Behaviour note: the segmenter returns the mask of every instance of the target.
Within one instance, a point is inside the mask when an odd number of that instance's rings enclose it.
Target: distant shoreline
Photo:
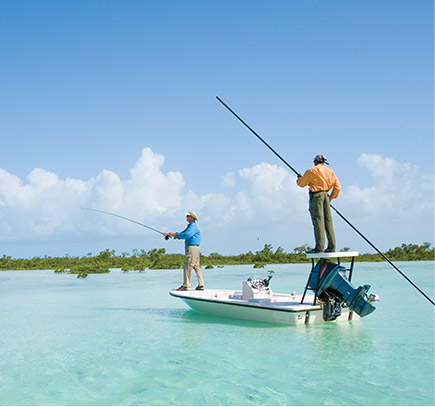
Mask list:
[[[132,253],[122,253],[122,255],[116,255],[115,251],[105,250],[94,256],[90,252],[87,256],[79,257],[71,257],[67,255],[60,257],[35,257],[31,259],[14,259],[9,256],[4,255],[0,259],[0,270],[51,270],[62,273],[71,273],[85,276],[91,273],[107,273],[111,269],[120,269],[124,271],[142,271],[146,269],[156,270],[163,269],[180,269],[184,263],[184,254],[167,254],[164,248],[147,251],[134,249]],[[218,253],[212,253],[207,256],[201,254],[201,266],[208,269],[226,265],[252,265],[256,268],[261,268],[273,264],[287,264],[308,263],[312,261],[306,258],[305,250],[311,249],[306,245],[295,249],[293,253],[287,253],[281,248],[274,250],[270,244],[266,244],[262,250],[254,253],[250,252],[243,254],[231,256],[225,256]],[[410,244],[403,244],[399,247],[389,250],[384,253],[391,261],[414,261],[435,260],[435,250],[429,242],[422,245]],[[378,254],[360,254],[355,260],[359,262],[381,262],[386,261]],[[347,252],[347,248],[341,251]]]

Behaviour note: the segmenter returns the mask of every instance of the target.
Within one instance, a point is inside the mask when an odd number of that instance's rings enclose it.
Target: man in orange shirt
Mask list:
[[[301,187],[309,186],[309,196],[310,194],[309,209],[314,229],[314,233],[316,244],[315,248],[307,253],[319,253],[324,251],[325,237],[325,231],[328,241],[328,245],[325,252],[334,252],[336,243],[330,206],[330,200],[338,197],[341,186],[333,170],[325,166],[327,163],[324,154],[318,154],[314,159],[314,167],[308,169],[303,176],[299,174],[296,182]],[[332,187],[332,191],[330,195],[327,194]]]

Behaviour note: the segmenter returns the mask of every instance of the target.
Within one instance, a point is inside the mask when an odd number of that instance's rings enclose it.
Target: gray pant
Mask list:
[[[321,192],[310,193],[310,198],[309,209],[313,225],[316,244],[315,249],[323,252],[325,243],[325,231],[328,242],[328,250],[335,251],[336,244],[329,199],[328,193],[325,191],[319,191]]]

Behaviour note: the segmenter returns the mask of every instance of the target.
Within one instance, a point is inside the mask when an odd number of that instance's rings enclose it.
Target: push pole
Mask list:
[[[384,259],[397,271],[412,285],[430,302],[435,306],[435,302],[427,295],[410,279],[383,253],[368,240],[363,234],[344,217],[336,208],[331,205],[330,205],[339,216],[356,232],[373,248],[377,251],[380,256]]]
[[[220,103],[221,102],[232,114],[248,128],[257,138],[261,141],[285,164],[298,176],[298,172],[282,157],[260,136],[244,121],[227,105],[217,96],[216,97]]]
[[[354,226],[332,205],[330,205],[333,210],[355,231],[374,249],[397,271],[429,301],[435,307],[435,302],[427,295],[411,280],[396,266],[394,265],[390,259],[386,256],[372,243]],[[300,174],[280,155],[261,137],[244,121],[226,104],[217,96],[216,97],[219,102],[223,105],[241,122],[261,141],[286,165],[297,175]]]

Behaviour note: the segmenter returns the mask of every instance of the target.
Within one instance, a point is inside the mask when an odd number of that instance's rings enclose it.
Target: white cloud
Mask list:
[[[291,174],[285,168],[263,162],[251,168],[246,168],[239,171],[241,177],[249,182],[250,186],[249,194],[250,194],[249,200],[251,204],[256,210],[255,212],[259,214],[277,214],[281,219],[291,217],[295,212],[300,210],[302,202],[306,203],[306,193],[302,193],[302,191],[297,185],[295,181],[295,177]]]
[[[164,156],[153,153],[150,148],[144,148],[140,159],[130,171],[131,179],[126,182],[126,204],[130,208],[143,216],[154,212],[161,213],[173,208],[179,208],[181,203],[181,191],[184,186],[184,182],[181,173],[177,172],[169,172],[166,174],[161,173],[161,167],[164,162]]]
[[[236,181],[234,173],[230,172],[229,171],[226,175],[222,176],[222,185],[226,187],[233,187],[236,185]]]
[[[357,185],[350,185],[343,194],[344,202],[346,206],[352,207],[353,211],[380,219],[388,217],[400,217],[405,218],[428,215],[433,209],[433,176],[425,175],[419,175],[417,167],[408,163],[400,163],[390,158],[386,158],[375,154],[371,155],[362,153],[357,161],[359,165],[367,169],[372,178],[372,186],[364,187]]]
[[[95,225],[88,215],[84,220],[84,215],[78,211],[79,206],[97,208],[112,212],[119,212],[124,215],[144,219],[180,206],[182,197],[181,191],[184,186],[182,175],[178,172],[161,173],[164,157],[153,153],[151,149],[145,148],[136,164],[130,171],[130,179],[122,180],[113,171],[103,170],[96,177],[85,181],[74,179],[60,180],[57,175],[40,168],[34,169],[27,177],[27,183],[0,168],[0,201],[2,205],[0,213],[0,220],[3,226],[0,235],[0,240],[34,239],[41,237],[63,236],[67,239],[66,233],[80,234],[91,231],[102,225],[97,219]],[[109,222],[111,228],[119,223]]]
[[[194,210],[198,213],[205,246],[212,252],[237,253],[251,249],[252,240],[261,235],[261,244],[272,243],[275,247],[281,246],[290,251],[301,244],[312,243],[312,228],[308,210],[307,188],[301,189],[296,185],[295,178],[286,168],[264,162],[249,168],[240,169],[237,174],[228,173],[222,177],[222,184],[231,188],[224,193],[211,190],[201,196],[191,190],[184,191],[185,183],[180,171],[163,173],[164,156],[155,153],[149,148],[144,148],[138,160],[129,172],[129,178],[124,180],[115,172],[103,170],[94,178],[83,180],[69,178],[62,180],[54,173],[38,168],[30,172],[25,181],[0,168],[0,240],[4,243],[10,241],[37,241],[54,239],[65,243],[67,253],[70,238],[94,236],[96,241],[105,236],[112,236],[119,240],[144,233],[136,225],[103,215],[93,214],[76,209],[80,207],[96,208],[126,216],[161,230],[177,230],[184,225],[184,211]],[[372,230],[380,234],[383,227],[388,228],[393,218],[401,220],[404,229],[416,224],[426,224],[427,232],[433,230],[433,174],[420,175],[416,166],[375,155],[361,154],[358,163],[367,174],[367,186],[354,185],[344,186],[338,200],[333,202],[341,212],[353,220],[364,221],[365,230]],[[337,228],[347,246],[353,232],[337,221]],[[395,244],[414,241],[411,237]]]

